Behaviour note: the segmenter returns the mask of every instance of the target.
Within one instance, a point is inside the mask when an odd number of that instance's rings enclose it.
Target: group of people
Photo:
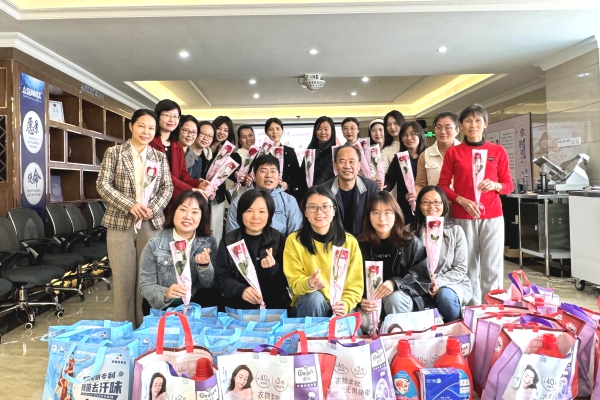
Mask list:
[[[140,324],[149,307],[162,309],[180,304],[205,288],[216,287],[226,306],[243,309],[254,308],[287,309],[297,317],[343,315],[353,311],[363,312],[363,333],[373,329],[369,316],[380,306],[381,318],[390,313],[407,312],[437,307],[446,322],[460,318],[462,305],[481,303],[481,295],[502,286],[504,228],[499,194],[512,193],[513,185],[505,149],[487,141],[482,137],[489,118],[483,106],[471,105],[458,115],[444,111],[434,119],[436,142],[428,148],[422,126],[415,122],[407,122],[398,110],[369,123],[370,146],[379,146],[386,179],[360,175],[362,152],[353,145],[358,141],[359,121],[347,117],[340,126],[347,143],[336,147],[335,125],[332,119],[324,116],[316,120],[308,149],[315,149],[316,156],[312,188],[307,186],[303,160],[300,164],[293,148],[282,145],[284,124],[275,117],[265,123],[265,132],[275,146],[284,148],[283,167],[271,153],[256,157],[245,175],[232,174],[229,178],[243,185],[233,194],[223,184],[208,197],[204,191],[208,185],[206,174],[225,141],[238,144],[232,158],[241,164],[256,138],[250,125],[239,126],[236,139],[231,118],[219,116],[212,123],[182,114],[177,103],[164,99],[152,110],[135,110],[130,122],[131,139],[106,151],[96,186],[107,207],[103,223],[107,228],[107,246],[113,274],[116,320],[129,320]],[[427,216],[444,217],[443,236],[438,265],[431,272],[426,253]],[[365,292],[365,262],[378,261],[383,265],[382,282],[369,300]],[[259,285],[248,283],[245,271],[233,257],[230,246],[243,240]],[[416,188],[407,188],[397,152],[408,151]],[[192,293],[177,278],[176,265],[189,267]],[[332,263],[345,266],[345,278],[333,302],[330,290],[338,286],[338,273],[332,270]],[[474,167],[473,150],[486,150],[487,156]],[[484,163],[485,179],[474,181],[474,170]],[[461,128],[466,136],[463,143],[456,139]],[[225,199],[230,203],[225,224]],[[173,245],[181,252],[179,258],[174,257]]]

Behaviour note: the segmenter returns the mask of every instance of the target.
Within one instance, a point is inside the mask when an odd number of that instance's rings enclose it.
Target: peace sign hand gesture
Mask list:
[[[272,248],[270,248],[266,250],[267,256],[261,260],[261,267],[264,268],[269,268],[275,265],[275,260],[272,254]]]

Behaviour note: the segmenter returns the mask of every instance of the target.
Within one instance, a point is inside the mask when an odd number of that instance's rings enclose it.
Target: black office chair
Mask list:
[[[86,204],[88,204],[88,208],[92,218],[92,227],[91,232],[92,236],[96,236],[97,233],[101,239],[105,241],[106,239],[106,228],[102,224],[102,220],[104,216],[105,210],[103,203],[96,201],[91,201]]]
[[[84,257],[78,254],[72,253],[59,253],[61,243],[57,239],[45,238],[45,233],[44,224],[39,216],[34,210],[26,208],[15,208],[8,212],[9,218],[13,225],[20,243],[29,254],[29,265],[53,265],[61,268],[66,272],[75,272],[75,275],[68,278],[78,280],[75,288],[65,288],[65,290],[72,290],[77,292],[80,298],[80,302],[84,300],[84,295],[82,289],[85,277],[82,271],[82,267],[85,262]],[[23,266],[21,261],[18,265]]]
[[[35,324],[35,310],[31,307],[44,306],[54,306],[56,317],[62,317],[64,312],[56,294],[55,290],[65,290],[66,288],[52,286],[51,282],[62,278],[64,274],[64,269],[53,266],[18,266],[18,260],[28,258],[27,252],[20,251],[18,238],[11,222],[6,218],[0,216],[0,283],[0,294],[7,288],[6,280],[10,286],[4,295],[11,290],[13,285],[18,287],[13,301],[0,302],[0,313],[16,310],[18,319],[25,323],[25,329],[31,329]],[[51,295],[54,301],[29,301],[29,289],[35,286],[43,287],[41,290]],[[22,313],[27,315],[26,321],[21,317]]]
[[[61,251],[68,253],[75,253],[83,256],[86,262],[91,264],[91,267],[82,270],[82,279],[85,279],[88,284],[102,279],[107,285],[110,290],[110,283],[107,278],[93,274],[99,269],[106,271],[108,267],[100,267],[100,263],[107,258],[107,252],[106,245],[92,246],[92,237],[87,234],[87,229],[76,229],[69,214],[63,206],[54,204],[46,206],[54,231],[54,239],[58,240],[61,244]],[[71,206],[74,210],[70,212],[74,214],[79,210],[75,207]],[[78,224],[77,228],[81,228]],[[80,214],[82,219],[84,217]]]

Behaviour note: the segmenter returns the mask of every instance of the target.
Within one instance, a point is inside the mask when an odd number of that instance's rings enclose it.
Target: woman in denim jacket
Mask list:
[[[210,225],[210,213],[206,199],[198,192],[189,190],[181,193],[176,199],[166,218],[164,229],[154,238],[150,240],[142,252],[139,281],[139,291],[152,308],[159,309],[182,304],[182,300],[187,294],[184,286],[177,284],[175,269],[170,244],[174,241],[182,246],[184,242],[186,257],[190,260],[189,264],[192,283],[192,297],[200,287],[208,288],[213,286],[214,278],[214,270],[213,266],[217,253],[217,246],[215,238],[211,236]]]

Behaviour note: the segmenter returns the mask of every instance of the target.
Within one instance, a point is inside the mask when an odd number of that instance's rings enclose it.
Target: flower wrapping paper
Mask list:
[[[378,331],[379,321],[381,313],[382,301],[381,299],[374,300],[374,293],[383,282],[383,261],[365,261],[365,266],[366,288],[367,300],[373,300],[377,303],[377,309],[369,314],[370,321],[373,327],[372,336],[377,335]]]
[[[309,188],[313,186],[314,172],[314,166],[316,155],[316,149],[308,149],[304,151],[305,161],[305,172],[307,187]]]
[[[408,151],[403,151],[396,154],[404,180],[407,189],[409,193],[415,193],[415,185],[410,156]],[[416,208],[416,203],[412,202],[411,207],[413,216]]]
[[[430,275],[434,274],[438,264],[440,255],[441,245],[443,238],[444,217],[426,216],[426,220],[425,243],[428,260]]]
[[[284,158],[284,149],[283,145],[276,147],[272,147],[271,152],[271,154],[279,161],[279,165],[280,177],[281,179],[283,174]]]
[[[244,159],[238,171],[238,176],[237,181],[231,190],[238,190],[241,185],[242,177],[248,173],[250,166],[256,157],[257,157],[260,150],[260,146],[254,145],[249,148],[247,156]]]
[[[186,296],[182,300],[186,308],[188,307],[191,299],[192,289],[191,273],[189,263],[189,253],[190,249],[187,248],[185,239],[180,241],[174,241],[169,243],[178,284],[184,286],[186,289]]]
[[[214,160],[206,174],[206,179],[211,180],[215,176],[219,169],[224,164],[235,149],[235,147],[233,144],[226,140],[221,147],[219,151],[216,155]]]
[[[371,172],[370,169],[370,163],[369,142],[369,138],[359,138],[353,146],[358,149],[361,154],[361,158],[360,165],[359,175],[366,177],[370,179]]]
[[[472,152],[473,178],[473,182],[475,198],[477,205],[482,212],[482,214],[486,212],[483,206],[480,201],[481,194],[482,192],[476,187],[484,180],[486,165],[485,161],[487,158],[487,150],[479,150],[473,149]]]
[[[330,279],[330,305],[332,306],[341,300],[346,279],[349,259],[349,249],[336,246],[332,246],[332,261]]]
[[[262,156],[268,154],[270,154],[274,146],[274,142],[268,138],[265,138],[260,148],[260,150],[258,156]]]
[[[239,165],[237,162],[230,157],[227,157],[217,172],[211,180],[205,191],[206,196],[210,197],[225,180],[236,170]]]
[[[143,183],[142,202],[143,206],[147,207],[154,187],[156,183],[156,178],[160,171],[161,162],[153,162],[147,160],[145,164],[144,179]],[[141,228],[142,220],[138,219],[134,226],[134,230],[137,234],[137,230]]]
[[[371,162],[371,169],[372,167],[370,179],[375,180],[379,179],[380,183],[379,186],[379,190],[383,190],[383,188],[385,181],[385,174],[381,155],[381,151],[378,145],[374,145],[376,146],[368,147],[369,155]]]
[[[239,271],[250,286],[263,296],[259,283],[256,270],[246,246],[244,239],[227,246],[228,251]],[[260,309],[266,308],[265,304],[264,302],[260,304]]]
[[[335,145],[331,147],[332,154],[332,158],[333,170],[335,176],[339,175],[338,174],[335,168],[335,153],[336,149],[340,147],[342,145]]]

